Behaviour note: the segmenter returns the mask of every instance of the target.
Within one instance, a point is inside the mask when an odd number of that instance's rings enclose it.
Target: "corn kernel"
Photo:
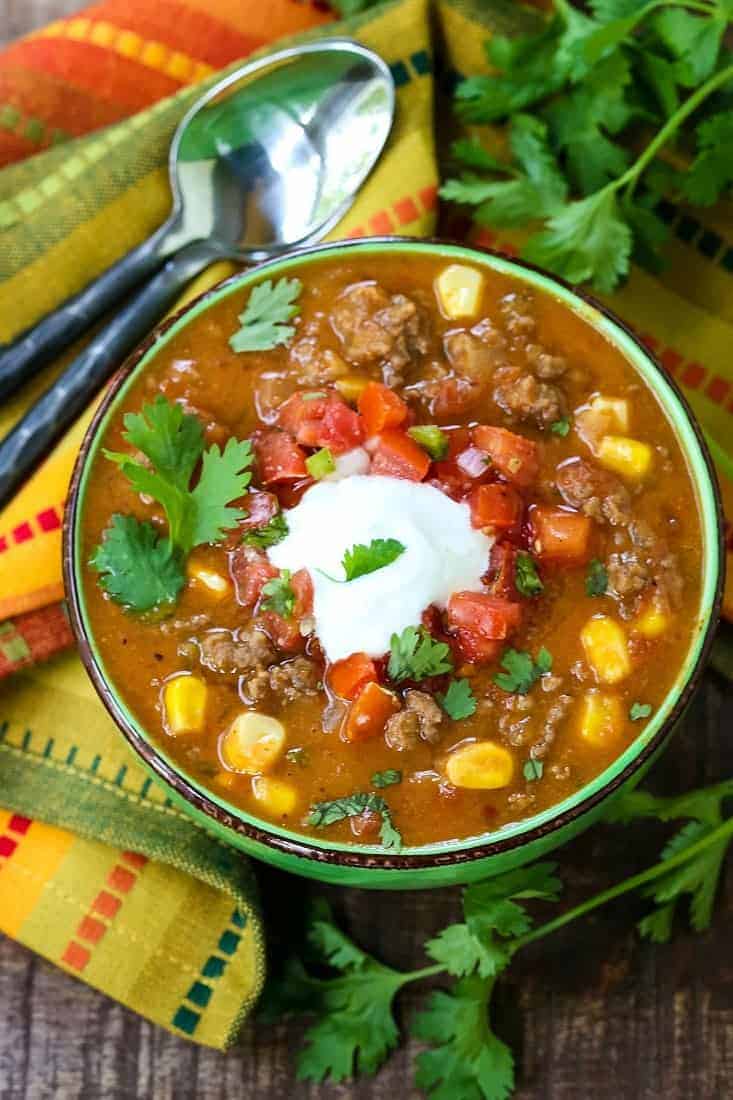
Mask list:
[[[197,677],[190,675],[178,675],[166,682],[163,688],[163,701],[165,713],[165,721],[168,732],[174,735],[199,732],[203,729],[205,716],[207,693],[206,684]]]
[[[274,718],[255,711],[245,711],[237,716],[221,738],[220,751],[222,759],[226,766],[237,772],[254,775],[271,769],[285,750],[286,742],[285,726]]]
[[[667,607],[656,601],[652,601],[643,609],[634,621],[634,627],[643,637],[651,639],[656,638],[665,633],[671,624],[671,615]]]
[[[293,785],[279,779],[263,775],[256,775],[252,781],[252,790],[254,797],[264,811],[273,816],[279,817],[291,814],[298,803],[298,793]]]
[[[229,580],[224,576],[216,571],[190,561],[187,568],[188,577],[193,584],[204,589],[215,598],[220,599],[230,593],[231,587]]]
[[[592,398],[589,404],[589,413],[593,421],[597,421],[603,432],[613,431],[624,433],[629,430],[629,404],[626,399],[618,398],[612,398],[601,394]]]
[[[447,318],[452,319],[475,315],[479,309],[483,284],[483,277],[480,272],[473,268],[458,264],[451,264],[441,272],[436,281],[436,292],[442,311]]]
[[[482,741],[459,746],[451,752],[446,763],[446,776],[454,786],[472,789],[498,789],[507,786],[511,781],[514,769],[512,756],[505,748],[490,741]]]
[[[581,701],[579,730],[581,738],[595,747],[605,747],[616,741],[624,726],[624,714],[620,697],[593,691],[586,694]]]
[[[631,480],[640,480],[647,474],[651,465],[653,453],[651,447],[646,443],[625,436],[607,435],[600,440],[597,453],[599,461],[607,468],[612,470]]]
[[[336,389],[345,401],[355,405],[369,381],[367,377],[355,374],[350,374],[337,379],[334,383]]]
[[[610,684],[619,682],[631,672],[631,665],[625,632],[619,623],[608,616],[600,615],[590,619],[581,631],[581,639],[587,659],[601,682]]]

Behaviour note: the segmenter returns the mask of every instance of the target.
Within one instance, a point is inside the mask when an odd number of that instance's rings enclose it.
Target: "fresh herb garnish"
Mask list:
[[[493,679],[496,684],[506,692],[522,694],[527,694],[534,684],[545,674],[552,670],[552,657],[546,648],[542,647],[539,651],[535,662],[527,651],[520,651],[510,648],[505,650],[502,656],[501,666],[505,671],[496,674]]]
[[[654,909],[637,924],[641,935],[659,943],[669,939],[677,909],[688,899],[691,926],[698,931],[707,927],[733,832],[733,817],[723,817],[723,806],[733,795],[733,780],[674,798],[657,798],[641,790],[626,794],[612,807],[613,820],[627,822],[646,817],[664,822],[687,817],[688,823],[666,844],[659,862],[536,926],[526,907],[527,900],[556,901],[562,887],[552,863],[539,863],[513,870],[463,890],[463,919],[445,928],[424,947],[435,964],[410,971],[392,970],[360,949],[335,924],[326,903],[319,899],[308,915],[307,937],[310,959],[320,967],[317,977],[308,972],[298,957],[288,959],[281,978],[271,979],[265,991],[264,1015],[271,1020],[282,1014],[300,1013],[314,1018],[297,1061],[298,1077],[320,1082],[329,1077],[336,1083],[360,1074],[374,1074],[400,1039],[392,1008],[396,993],[406,985],[443,974],[455,979],[451,987],[431,992],[412,1022],[411,1033],[429,1047],[415,1056],[415,1084],[435,1100],[469,1097],[479,1100],[508,1100],[514,1086],[514,1057],[509,1047],[492,1031],[491,1003],[497,979],[522,949],[617,898],[638,890],[653,901]],[[333,976],[323,976],[322,966],[330,968]]]
[[[275,545],[284,539],[289,531],[287,522],[283,513],[279,512],[275,515],[265,524],[247,532],[241,540],[244,544],[264,549]]]
[[[475,713],[477,704],[470,682],[465,678],[452,679],[445,694],[438,693],[436,697],[443,710],[454,720],[460,720],[469,717]]]
[[[516,556],[515,575],[515,587],[520,594],[527,597],[539,595],[544,590],[544,586],[538,574],[535,561],[527,551],[518,551]]]
[[[400,784],[402,780],[402,771],[391,769],[386,770],[373,774],[371,778],[371,784],[378,788],[383,788],[392,785]]]
[[[605,565],[598,559],[593,559],[589,564],[585,581],[585,588],[586,594],[590,597],[599,597],[607,594],[608,582],[608,575]]]
[[[449,436],[436,425],[417,425],[408,429],[408,435],[429,454],[433,460],[439,461],[445,458],[449,449]]]
[[[272,279],[256,285],[250,293],[245,309],[239,316],[241,327],[228,341],[234,352],[245,352],[269,350],[288,341],[294,333],[294,326],[287,323],[299,313],[300,307],[295,301],[301,293],[302,285],[299,279],[282,278],[273,284]]]
[[[424,628],[406,627],[400,635],[393,634],[390,643],[390,655],[388,667],[388,676],[392,681],[412,680],[418,682],[424,679],[452,671],[453,664],[448,643],[436,642]]]
[[[272,611],[288,619],[293,613],[296,599],[296,595],[290,583],[291,579],[291,571],[283,568],[278,576],[270,579],[263,586],[261,591],[263,599],[260,606],[263,611]]]
[[[570,430],[570,422],[569,418],[565,417],[553,422],[550,426],[551,433],[561,437],[566,437]]]
[[[194,546],[218,541],[246,515],[244,510],[229,503],[241,497],[250,483],[251,443],[230,438],[222,452],[216,443],[204,451],[203,430],[197,418],[183,412],[180,406],[159,395],[153,403],[143,406],[141,412],[125,415],[123,439],[144,455],[145,463],[131,454],[105,450],[104,455],[118,466],[136,492],[148,495],[163,507],[168,525],[168,535],[152,537],[142,529],[150,526],[130,517],[110,528],[101,546],[94,553],[91,564],[107,577],[126,577],[123,600],[118,583],[101,582],[111,596],[132,610],[150,610],[151,578],[157,578],[162,603],[173,603],[184,583],[184,558]],[[191,488],[193,472],[200,460],[201,468],[197,483]],[[131,554],[136,562],[134,572],[130,569]],[[122,517],[113,517],[113,525]]]
[[[525,762],[523,769],[523,777],[529,782],[536,781],[542,778],[544,770],[544,765],[542,761],[531,758]]]
[[[373,793],[358,792],[338,799],[316,803],[312,806],[307,820],[309,825],[316,827],[325,827],[351,817],[358,816],[365,812],[372,812],[380,814],[382,818],[382,825],[380,831],[380,838],[385,848],[394,851],[399,851],[401,847],[401,836],[393,824],[389,807],[382,797]]]
[[[391,564],[406,551],[406,547],[396,539],[373,539],[368,545],[362,544],[356,544],[344,553],[341,563],[344,569],[346,582],[352,581],[362,576],[370,574]]]
[[[472,76],[460,82],[456,91],[457,111],[468,123],[508,123],[509,157],[496,158],[475,142],[461,140],[452,151],[464,174],[443,184],[442,197],[475,206],[478,224],[505,227],[545,224],[526,238],[521,255],[575,283],[590,280],[600,292],[609,292],[627,275],[632,254],[653,270],[661,265],[660,249],[669,236],[669,226],[656,210],[662,199],[709,206],[733,183],[733,161],[729,155],[733,131],[733,113],[719,93],[727,96],[733,73],[726,36],[733,14],[729,3],[696,3],[692,12],[679,0],[645,3],[622,0],[594,0],[590,16],[567,0],[556,0],[554,16],[539,22],[537,31],[510,38],[496,33],[486,45],[492,74]],[[692,141],[684,126],[694,114],[696,154],[689,169],[672,167]],[[665,152],[675,142],[671,158]],[[640,141],[640,119],[645,131]]]
[[[325,447],[319,450],[310,456],[304,461],[309,475],[316,480],[321,480],[336,469],[335,462],[332,453],[329,448]]]
[[[653,708],[650,704],[641,703],[636,700],[631,706],[629,712],[629,718],[633,721],[647,718],[652,714]]]

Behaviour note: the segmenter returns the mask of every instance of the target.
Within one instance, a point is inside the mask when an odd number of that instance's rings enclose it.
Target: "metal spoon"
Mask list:
[[[179,123],[168,160],[174,207],[167,222],[149,239],[0,355],[0,398],[7,396],[86,330],[103,312],[115,306],[128,291],[157,270],[151,281],[118,312],[0,444],[0,508],[136,343],[146,334],[189,280],[218,258],[252,263],[322,238],[340,220],[381,153],[391,127],[394,111],[394,86],[390,70],[375,53],[350,40],[334,39],[282,51],[244,66],[208,90]]]

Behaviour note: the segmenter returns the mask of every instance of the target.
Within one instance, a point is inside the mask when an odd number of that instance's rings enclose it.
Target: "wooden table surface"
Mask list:
[[[700,936],[679,928],[672,943],[658,948],[638,940],[633,923],[641,910],[637,901],[624,899],[522,953],[498,992],[495,1027],[518,1054],[518,1100],[726,1100],[733,1092],[733,886],[730,873],[717,904],[712,929]],[[294,1081],[293,1049],[301,1030],[297,1025],[248,1026],[240,1047],[225,1055],[199,1048],[148,1023],[6,939],[0,938],[0,1100],[292,1100],[400,1097],[405,1100],[422,1095],[411,1086],[411,1043],[404,1044],[378,1076],[351,1086],[310,1086]],[[359,942],[392,965],[421,966],[423,941],[459,913],[458,890],[396,894],[331,889],[327,892],[340,917]],[[671,793],[733,775],[733,690],[709,673],[676,741],[654,770],[650,786]],[[568,899],[578,900],[652,862],[661,842],[658,829],[643,825],[631,829],[599,827],[562,850],[559,861]],[[76,0],[0,0],[0,42],[77,8]],[[260,875],[271,927],[292,903],[293,891],[319,888],[264,868]],[[411,989],[401,1002],[401,1020],[408,1018],[420,995]]]

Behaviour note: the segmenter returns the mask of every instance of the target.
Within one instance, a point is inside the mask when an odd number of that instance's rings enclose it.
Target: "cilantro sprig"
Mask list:
[[[286,344],[294,334],[294,326],[287,323],[301,311],[296,301],[303,289],[299,279],[282,278],[273,284],[272,280],[267,280],[254,287],[249,296],[245,309],[239,316],[241,328],[228,340],[234,352],[245,352],[269,350],[280,344]]]
[[[527,597],[539,596],[544,590],[544,585],[538,573],[536,564],[534,559],[528,552],[519,550],[516,555],[515,576],[515,587],[520,594]]]
[[[344,569],[346,582],[352,581],[360,577],[379,570],[391,564],[405,552],[406,548],[401,542],[393,538],[381,539],[372,539],[368,545],[362,544],[356,544],[344,553],[342,563]]]
[[[623,823],[649,818],[664,822],[687,818],[687,823],[665,846],[657,863],[537,925],[526,905],[533,902],[552,903],[558,899],[562,886],[553,863],[543,862],[516,869],[464,890],[461,918],[424,944],[432,964],[408,971],[393,970],[366,953],[338,928],[325,902],[317,901],[307,916],[307,957],[318,969],[316,977],[297,955],[286,960],[281,975],[270,981],[265,994],[264,1014],[270,1021],[282,1014],[301,1014],[312,1018],[296,1063],[299,1078],[319,1082],[328,1078],[338,1083],[360,1074],[374,1074],[400,1041],[394,1013],[395,996],[406,986],[442,974],[454,979],[450,987],[429,993],[410,1025],[411,1033],[427,1046],[415,1056],[414,1082],[435,1100],[469,1096],[479,1100],[507,1100],[513,1093],[515,1073],[514,1054],[493,1029],[492,1002],[497,983],[518,952],[617,898],[638,890],[654,907],[638,924],[639,934],[658,943],[669,939],[677,910],[688,899],[691,926],[698,931],[708,927],[725,857],[733,838],[733,817],[724,815],[724,806],[733,796],[733,780],[674,798],[658,798],[643,791],[630,792],[614,805],[612,820]]]
[[[339,822],[348,818],[358,816],[365,812],[372,812],[381,815],[382,821],[379,838],[386,849],[399,852],[402,843],[399,831],[395,828],[389,806],[382,797],[373,793],[357,792],[338,799],[320,802],[313,805],[307,819],[309,825],[320,828]]]
[[[274,612],[288,619],[293,613],[296,600],[296,594],[291,585],[291,571],[283,568],[277,576],[270,579],[262,586],[262,593],[261,610]]]
[[[599,597],[605,595],[608,589],[609,579],[607,570],[603,562],[598,559],[592,559],[588,566],[585,582],[585,588],[586,594],[590,597]]]
[[[244,544],[264,549],[275,545],[284,539],[289,532],[287,521],[283,513],[279,511],[266,523],[249,531],[244,535],[242,540]]]
[[[388,677],[395,682],[406,680],[419,681],[452,671],[453,664],[448,643],[437,642],[423,627],[406,627],[400,635],[392,634],[388,667]]]
[[[729,155],[733,126],[729,92],[733,70],[726,32],[733,20],[733,8],[724,2],[688,5],[679,0],[627,3],[623,0],[591,0],[589,15],[566,0],[556,0],[554,14],[537,20],[536,29],[512,38],[494,34],[486,48],[493,75],[472,76],[457,85],[457,112],[467,123],[508,123],[509,156],[498,157],[476,142],[461,139],[452,152],[460,174],[444,182],[442,196],[474,207],[478,224],[502,227],[526,226],[532,230],[521,249],[524,257],[576,282],[591,281],[599,291],[610,292],[628,273],[632,255],[651,268],[659,268],[669,228],[656,209],[662,199],[708,206],[733,184],[733,161]],[[684,161],[691,145],[694,149],[688,171],[671,166],[671,160]],[[694,116],[694,132],[687,124]]]
[[[535,661],[527,651],[519,651],[509,648],[504,651],[501,661],[501,667],[505,670],[494,675],[494,682],[507,693],[527,694],[535,683],[545,674],[550,672],[552,668],[552,656],[546,648],[542,647],[538,653]]]
[[[167,536],[133,516],[114,515],[100,545],[94,551],[89,563],[100,573],[100,583],[111,597],[129,609],[140,612],[174,603],[183,586],[185,557],[194,546],[219,541],[247,512],[232,503],[243,495],[251,480],[252,451],[250,442],[230,438],[222,451],[217,443],[204,450],[203,428],[197,417],[184,413],[181,406],[159,395],[154,402],[143,406],[141,412],[125,414],[123,439],[141,454],[104,450],[105,457],[117,465],[135,491],[150,497],[163,507],[168,527]],[[195,484],[191,483],[198,464],[201,468]]]
[[[460,720],[471,716],[476,712],[477,704],[470,682],[466,678],[452,679],[445,694],[438,693],[436,697],[443,710],[454,720]]]

